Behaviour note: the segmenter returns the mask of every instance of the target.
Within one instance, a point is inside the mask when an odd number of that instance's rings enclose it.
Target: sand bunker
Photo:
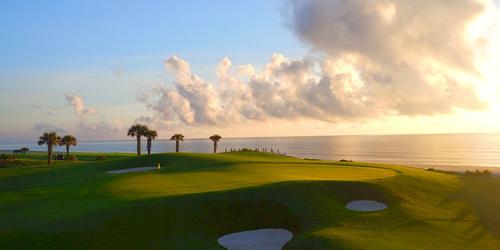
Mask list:
[[[280,250],[286,243],[292,239],[293,233],[287,230],[283,229],[259,229],[257,230],[245,231],[226,235],[219,238],[218,243],[229,250],[251,250],[255,249],[264,250]]]
[[[386,209],[388,206],[385,204],[377,201],[369,200],[356,200],[349,202],[346,206],[346,208],[351,210],[365,212],[380,211]]]
[[[114,174],[121,174],[126,173],[137,172],[150,171],[155,170],[158,168],[156,167],[138,167],[136,168],[121,169],[115,170],[107,171],[107,173]]]

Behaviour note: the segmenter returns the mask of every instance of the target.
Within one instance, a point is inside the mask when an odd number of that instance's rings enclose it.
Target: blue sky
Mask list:
[[[88,140],[103,139],[125,139],[123,128],[117,130],[118,125],[128,126],[141,116],[166,115],[161,111],[155,115],[138,97],[143,93],[154,93],[154,85],[173,86],[173,76],[165,70],[164,61],[174,55],[190,63],[192,71],[198,75],[208,84],[216,81],[216,67],[226,55],[231,58],[233,65],[252,64],[258,72],[270,61],[273,54],[278,53],[299,62],[303,56],[329,55],[330,49],[321,47],[325,44],[314,40],[320,36],[310,37],[294,27],[288,27],[282,14],[284,2],[295,2],[290,0],[225,1],[221,0],[151,1],[100,1],[94,0],[78,1],[74,0],[58,1],[17,1],[5,0],[0,2],[0,122],[0,142],[30,141],[44,130],[55,129],[65,133],[73,133]],[[311,117],[307,114],[284,119],[277,117],[281,126],[277,126],[271,111],[262,111],[271,117],[267,122],[250,121],[251,127],[247,123],[211,127],[205,125],[189,124],[164,130],[175,129],[193,137],[204,137],[207,129],[213,130],[232,136],[281,135],[401,133],[444,132],[433,129],[412,129],[395,130],[391,121],[383,117],[373,122],[366,122],[362,119],[341,124],[331,122],[329,117]],[[425,124],[432,121],[445,127],[459,119],[471,118],[472,114],[463,114],[458,118],[445,113],[444,118],[414,117],[398,117],[398,124]],[[91,115],[82,115],[67,101],[66,96],[78,96],[87,108],[95,108],[97,112]],[[452,132],[478,132],[478,124],[470,124],[465,127],[453,127]],[[330,24],[326,23],[311,28],[311,34],[322,28]],[[98,132],[106,129],[114,130],[108,134]],[[484,120],[479,117],[473,117],[484,124]],[[315,18],[305,14],[303,18]],[[329,1],[317,0],[318,4]],[[192,103],[197,100],[186,100]]]
[[[214,66],[227,54],[233,61],[258,65],[266,63],[272,53],[278,52],[290,55],[302,55],[306,48],[284,27],[280,12],[280,1],[259,0],[250,2],[236,1],[97,1],[71,1],[0,1],[0,28],[2,35],[0,41],[0,116],[7,117],[1,124],[4,130],[29,129],[39,122],[64,125],[69,123],[69,110],[65,106],[64,93],[80,94],[88,104],[99,106],[102,110],[133,106],[132,114],[123,114],[121,118],[131,123],[139,113],[146,110],[137,104],[137,92],[160,82],[168,84],[169,77],[165,72],[163,61],[168,57],[175,54],[189,60],[199,75],[210,78],[214,78]],[[125,77],[113,77],[113,73],[123,73]],[[47,117],[47,112],[55,113],[56,117]],[[120,117],[110,114],[107,119]],[[4,135],[4,139],[13,136]]]
[[[245,3],[240,1],[91,1],[1,1],[0,27],[2,31],[0,68],[4,71],[44,70],[90,68],[97,68],[110,64],[136,62],[137,58],[158,57],[162,58],[175,53],[202,64],[218,61],[222,55],[232,55],[233,60],[243,60],[249,63],[262,61],[274,52],[299,54],[302,48],[298,41],[284,28],[280,13],[279,1],[260,0]],[[145,61],[134,65],[134,69],[148,69],[157,63]]]

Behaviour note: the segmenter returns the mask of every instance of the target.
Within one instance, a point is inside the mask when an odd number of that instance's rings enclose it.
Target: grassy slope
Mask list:
[[[465,177],[388,165],[310,161],[259,153],[195,154],[161,154],[139,157],[123,154],[106,154],[110,160],[94,162],[95,154],[81,154],[77,157],[86,161],[57,164],[51,167],[44,166],[0,169],[0,249],[25,248],[91,248],[95,249],[116,248],[220,249],[216,242],[218,236],[231,232],[266,227],[284,227],[296,233],[293,240],[287,245],[287,249],[328,249],[332,248],[369,249],[433,248],[438,249],[465,248],[498,249],[500,243],[500,180],[492,178]],[[388,203],[390,208],[382,212],[362,213],[345,210],[345,203],[354,199],[375,199]],[[163,167],[160,173],[135,173],[120,175],[105,174],[105,170],[155,165],[159,161]],[[25,156],[33,160],[44,160],[36,153]]]

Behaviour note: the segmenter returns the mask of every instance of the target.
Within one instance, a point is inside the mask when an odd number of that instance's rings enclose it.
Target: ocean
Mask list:
[[[442,169],[449,170],[460,170],[489,167],[493,168],[500,167],[500,134],[434,134],[430,135],[377,135],[290,137],[256,138],[223,138],[219,143],[219,153],[232,148],[264,148],[277,150],[288,155],[303,158],[338,160],[342,159],[365,162],[375,162],[399,164],[410,166]],[[97,141],[81,142],[70,150],[81,152],[135,152],[135,140],[124,140],[122,141]],[[212,142],[208,139],[186,139],[181,145],[181,152],[200,152],[209,153],[213,151]],[[175,142],[167,140],[157,140],[153,142],[152,151],[156,153],[174,151]],[[22,147],[27,147],[34,151],[43,151],[47,148],[34,144],[0,144],[0,150],[10,150]],[[63,152],[65,148],[61,147],[56,150]],[[143,142],[143,150],[145,151],[145,142]]]

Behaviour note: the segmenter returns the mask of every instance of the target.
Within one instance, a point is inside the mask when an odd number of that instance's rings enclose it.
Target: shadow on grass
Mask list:
[[[478,241],[489,233],[496,237],[500,237],[500,179],[486,176],[460,176],[461,186],[457,191],[449,195],[443,202],[443,204],[454,202],[462,202],[464,205],[456,214],[454,218],[449,219],[450,223],[465,222],[469,222],[472,224],[463,233],[467,236],[471,244]]]
[[[469,213],[474,213],[485,229],[500,238],[500,179],[496,178],[488,177],[462,176],[461,179],[465,185],[456,193],[458,199],[466,201],[470,208]]]
[[[47,230],[6,232],[0,233],[0,243],[12,249],[44,248],[133,249],[143,248],[152,249],[158,248],[179,249],[221,249],[216,242],[217,238],[227,233],[262,228],[283,228],[292,231],[295,235],[289,246],[309,246],[313,249],[320,249],[333,244],[331,240],[325,240],[310,233],[333,226],[361,215],[344,209],[345,202],[355,199],[375,199],[391,205],[397,201],[376,184],[364,182],[320,181],[289,181],[248,188],[214,192],[153,198],[136,201],[130,201],[124,205],[90,212],[82,216],[53,222],[46,225]]]

